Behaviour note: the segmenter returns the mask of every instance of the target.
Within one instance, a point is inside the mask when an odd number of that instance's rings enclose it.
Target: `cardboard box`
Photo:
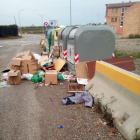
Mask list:
[[[42,66],[47,63],[48,63],[48,56],[42,56],[38,61],[38,63]]]
[[[21,74],[20,70],[16,71],[12,70],[8,72],[9,82],[10,85],[14,85],[22,83],[21,82]]]
[[[53,56],[60,56],[59,51],[59,47],[57,46],[56,45],[53,49],[53,54],[52,52]]]
[[[19,58],[14,58],[13,61],[12,65],[19,66],[21,65],[21,60],[23,59]]]
[[[44,52],[43,50],[42,55],[43,56],[48,56],[49,54],[49,52]]]
[[[19,53],[16,55],[16,58],[21,58],[25,60],[35,60],[35,58],[32,52],[30,51],[27,51]]]
[[[55,70],[48,70],[45,74],[45,84],[57,84],[57,71]]]
[[[20,66],[12,65],[10,66],[10,70],[17,70],[15,71],[20,70]]]
[[[35,75],[38,70],[38,61],[36,60],[22,60],[21,62],[20,71],[21,69],[21,74],[25,74],[29,73],[34,75],[34,73]]]

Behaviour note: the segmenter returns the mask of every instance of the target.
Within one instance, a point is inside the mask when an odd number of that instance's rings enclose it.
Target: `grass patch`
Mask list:
[[[35,27],[37,26],[33,26],[29,27],[22,27],[22,33],[33,34],[42,34],[43,32],[43,31],[41,26]],[[44,26],[43,28],[45,33],[46,29],[51,29],[53,27],[50,26],[46,28]]]
[[[140,133],[138,133],[138,131],[140,128],[136,128],[135,132],[136,130],[135,135],[133,138],[133,140],[140,140]]]
[[[136,38],[140,38],[140,35],[138,34],[130,34],[128,38],[131,39]]]
[[[132,56],[134,60],[135,59],[140,58],[140,52],[133,52],[129,53],[125,52],[120,52],[116,50],[115,53],[115,58],[124,57],[128,56]]]

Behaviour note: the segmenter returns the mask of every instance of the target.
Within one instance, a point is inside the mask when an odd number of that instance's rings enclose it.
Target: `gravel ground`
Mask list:
[[[134,61],[135,67],[135,71],[132,72],[139,75],[140,75],[140,59],[135,59]]]
[[[140,52],[140,39],[116,39],[115,48],[116,49],[119,51],[126,52]]]
[[[116,42],[115,48],[117,51],[129,53],[134,52],[139,52],[140,54],[140,39],[117,39]],[[135,59],[134,61],[135,67],[135,71],[132,72],[139,75],[140,75],[140,59]]]
[[[102,118],[101,120],[101,115],[95,112],[93,108],[89,108],[84,106],[84,104],[66,105],[62,105],[61,100],[63,98],[72,95],[68,93],[67,92],[67,81],[62,81],[55,85],[50,85],[46,87],[38,87],[36,90],[35,96],[43,111],[41,113],[40,124],[41,130],[43,130],[41,133],[41,139],[53,140],[55,139],[62,140],[71,140],[69,139],[76,140],[102,140],[100,139],[107,140],[125,140],[122,136],[115,128],[111,128],[103,124],[104,120]],[[58,126],[63,126],[63,128],[59,130]],[[115,136],[113,136],[113,132],[115,132]],[[44,117],[47,116],[46,118]]]

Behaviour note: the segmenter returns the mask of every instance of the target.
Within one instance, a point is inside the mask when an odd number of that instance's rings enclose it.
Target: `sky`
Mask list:
[[[44,15],[43,18],[43,23],[45,22],[49,22],[49,20],[58,20],[58,26],[63,25],[67,26],[70,25],[70,0],[0,0],[0,25],[6,25],[15,24],[14,16],[16,20],[16,23],[19,27],[19,19],[18,14],[19,12],[21,26],[33,26],[31,25],[38,26],[42,26],[42,17],[36,14]],[[105,4],[116,3],[122,3],[122,0],[96,0],[71,0],[72,25],[83,25],[89,23],[98,23],[98,17],[100,23],[104,23],[105,11],[106,8]],[[125,2],[129,2],[129,0],[123,0]],[[132,3],[136,0],[131,0]],[[20,10],[23,9],[25,10]]]

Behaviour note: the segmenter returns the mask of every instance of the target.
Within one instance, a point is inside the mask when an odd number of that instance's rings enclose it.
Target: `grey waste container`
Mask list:
[[[48,45],[49,43],[47,50],[48,52],[49,50],[49,46],[51,50],[52,42],[52,31],[55,29],[50,29],[48,32],[47,38],[48,40]]]
[[[51,36],[52,35],[51,39],[53,40],[51,42],[53,46],[54,44],[54,36],[55,28],[54,30],[53,28],[52,32]]]
[[[65,28],[61,28],[58,33],[58,46],[60,46],[61,38],[63,31],[68,27],[63,27]]]
[[[69,34],[67,41],[67,60],[68,70],[75,74],[75,69],[74,64],[79,61],[79,62],[88,61],[92,61],[99,60],[108,59],[112,58],[112,54],[114,53],[115,49],[115,35],[113,30],[109,27],[105,25],[94,26],[88,25],[84,25],[86,26],[82,26],[76,29],[71,30],[71,31]]]
[[[46,29],[45,36],[46,48],[47,51],[48,47],[48,40],[47,35],[48,37],[48,31],[51,29]]]
[[[68,36],[71,30],[76,28],[78,27],[66,27],[65,30],[64,29],[62,33],[61,31],[60,45],[60,57],[65,58],[63,59],[67,59],[67,55],[64,54],[67,54],[67,42]]]

